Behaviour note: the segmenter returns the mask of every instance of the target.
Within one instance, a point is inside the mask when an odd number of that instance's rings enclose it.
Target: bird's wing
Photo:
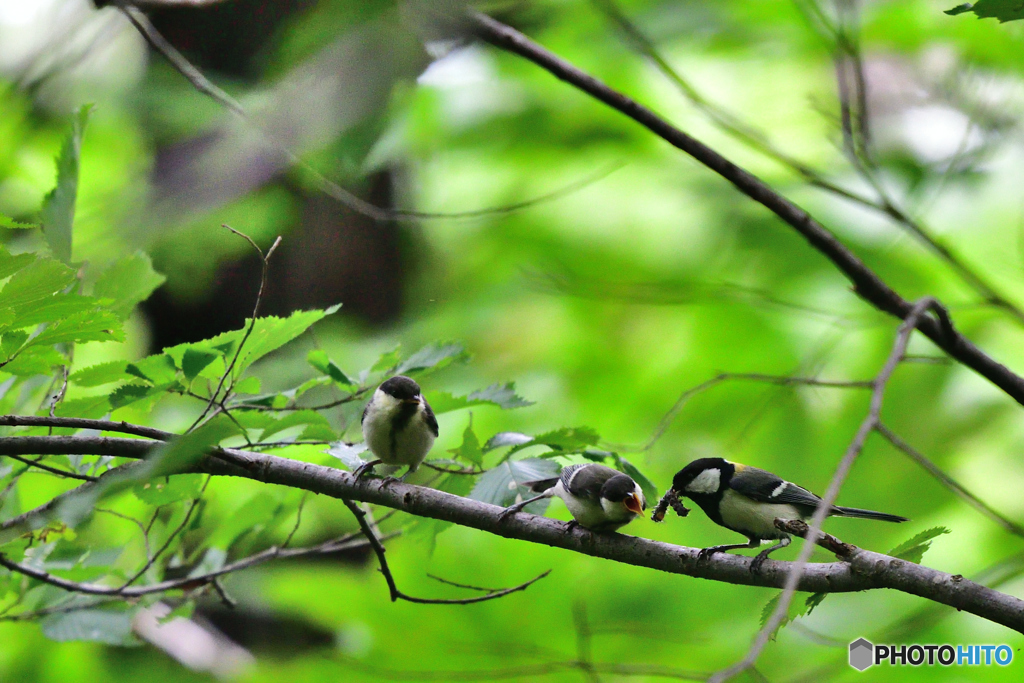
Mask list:
[[[814,509],[822,501],[819,497],[807,490],[795,484],[786,481],[767,471],[751,467],[745,467],[734,474],[729,483],[730,488],[758,502],[785,504],[807,507]]]
[[[435,438],[439,436],[439,426],[436,417],[428,403],[424,399],[423,404],[424,408],[423,415],[423,419]]]
[[[361,424],[365,421],[370,405],[372,402],[372,397],[371,399],[366,405],[362,413],[361,420]]]
[[[593,463],[582,463],[573,465],[563,468],[561,475],[562,486],[571,494],[577,497],[593,501],[599,501],[602,488],[608,479],[619,474],[619,472],[609,467]]]

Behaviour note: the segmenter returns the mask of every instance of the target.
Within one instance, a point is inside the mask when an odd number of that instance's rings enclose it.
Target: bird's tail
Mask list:
[[[909,521],[908,518],[900,516],[868,510],[855,508],[835,506],[833,514],[848,517],[870,519],[898,523]]]
[[[558,476],[552,478],[525,482],[525,485],[529,487],[533,491],[537,493],[541,493],[546,491],[555,485],[559,480]]]

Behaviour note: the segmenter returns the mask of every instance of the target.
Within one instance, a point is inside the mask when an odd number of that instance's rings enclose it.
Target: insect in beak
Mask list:
[[[637,494],[633,493],[628,496],[623,502],[626,508],[630,511],[641,516],[644,516],[644,507]]]

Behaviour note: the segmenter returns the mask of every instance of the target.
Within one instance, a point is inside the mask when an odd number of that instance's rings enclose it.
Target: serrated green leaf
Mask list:
[[[58,404],[55,410],[55,415],[59,417],[80,417],[90,419],[99,419],[111,411],[111,407],[108,394],[84,398],[66,399]]]
[[[516,394],[514,381],[503,384],[498,383],[479,391],[473,392],[465,396],[454,396],[448,392],[428,392],[427,399],[436,415],[477,405],[494,405],[506,409],[511,409],[533,405],[533,402],[524,399]]]
[[[12,255],[5,246],[0,245],[0,280],[5,279],[24,268],[37,259],[33,253],[24,253],[16,255]]]
[[[154,395],[161,394],[166,390],[166,386],[162,385],[155,386],[139,384],[127,384],[114,390],[109,396],[109,404],[112,409],[120,408],[137,402]]]
[[[71,374],[69,378],[71,382],[83,387],[93,387],[124,380],[129,378],[126,368],[127,361],[110,361],[81,369]]]
[[[18,221],[10,217],[0,213],[0,228],[9,229],[33,229],[43,227],[40,225],[42,224]]]
[[[18,353],[14,359],[0,366],[3,371],[15,375],[24,377],[50,374],[53,368],[63,365],[67,362],[66,358],[51,346],[31,346]]]
[[[72,251],[72,233],[79,178],[79,165],[82,136],[91,110],[91,105],[86,105],[81,107],[72,122],[72,130],[65,140],[57,159],[57,178],[56,187],[45,198],[41,212],[44,235],[55,257],[66,263],[70,263]]]
[[[14,273],[0,293],[0,307],[12,308],[19,314],[26,308],[34,305],[65,289],[76,280],[74,271],[60,262],[50,259],[36,259]]]
[[[28,343],[32,345],[50,345],[59,343],[101,341],[124,341],[124,333],[121,327],[121,321],[111,312],[104,310],[93,310],[74,314],[52,323],[37,336]]]
[[[191,382],[200,372],[221,356],[217,351],[211,351],[198,348],[187,348],[182,357],[181,368],[187,380]]]
[[[424,347],[400,363],[395,372],[399,375],[437,370],[446,366],[457,359],[464,359],[468,358],[463,346],[457,343],[439,344],[435,343]]]
[[[53,323],[60,322],[71,316],[97,310],[100,304],[95,298],[60,292],[38,301],[32,305],[20,307],[20,309],[7,325],[12,328],[18,329],[36,325],[42,323]]]
[[[73,641],[90,641],[122,646],[132,644],[137,642],[132,634],[132,613],[128,611],[118,611],[95,609],[86,609],[82,610],[48,615],[40,623],[43,634],[49,639],[60,642]]]
[[[810,615],[816,607],[820,605],[827,596],[827,593],[815,593],[810,595],[805,602],[805,610],[804,614]]]
[[[482,465],[483,459],[483,453],[478,439],[473,430],[471,416],[466,428],[463,433],[463,440],[461,445],[457,448],[447,451],[456,457],[477,465]]]
[[[96,282],[93,292],[94,296],[113,301],[109,307],[120,319],[127,319],[136,305],[149,297],[151,293],[165,281],[165,277],[154,270],[148,255],[141,251],[121,259],[102,274]]]
[[[15,331],[5,332],[0,340],[0,355],[4,360],[8,358],[24,345],[29,336],[27,332]]]
[[[941,526],[928,529],[917,534],[910,539],[892,549],[888,554],[893,557],[916,563],[920,563],[924,554],[930,547],[932,541],[939,536],[951,533],[950,529]]]

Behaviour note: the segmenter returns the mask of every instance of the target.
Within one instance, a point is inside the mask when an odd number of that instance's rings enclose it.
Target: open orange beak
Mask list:
[[[629,495],[623,502],[626,508],[637,515],[644,516],[644,505],[636,493]]]

